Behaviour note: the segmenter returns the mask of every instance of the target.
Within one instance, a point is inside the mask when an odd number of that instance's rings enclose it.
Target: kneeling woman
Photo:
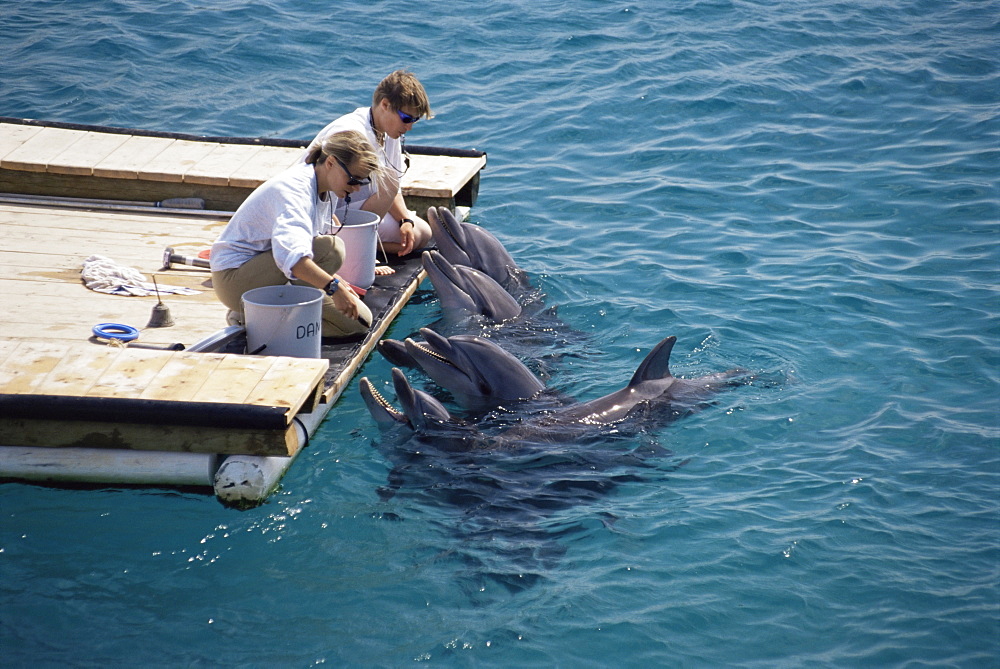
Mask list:
[[[370,144],[359,132],[349,131],[331,135],[311,152],[306,162],[297,164],[259,186],[238,209],[212,248],[210,258],[213,285],[219,299],[231,310],[229,320],[243,321],[242,294],[254,288],[291,283],[319,288],[327,293],[323,303],[322,336],[346,336],[366,332],[371,325],[372,313],[345,281],[336,275],[344,260],[346,250],[342,240],[329,234],[332,228],[336,203],[368,183],[378,168],[378,160]]]

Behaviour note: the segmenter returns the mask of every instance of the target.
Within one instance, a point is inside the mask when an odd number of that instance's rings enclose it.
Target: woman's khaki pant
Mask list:
[[[272,253],[269,251],[258,255],[236,268],[212,272],[213,287],[220,301],[243,319],[242,295],[248,290],[268,286],[284,285],[289,281],[275,263]],[[335,307],[331,297],[324,296],[322,311],[322,336],[345,336],[367,332],[368,328],[356,320],[349,319]],[[335,274],[344,262],[345,248],[343,241],[335,236],[322,235],[313,239],[313,260],[328,273]],[[360,316],[368,322],[372,322],[371,310],[361,302],[359,309]],[[306,286],[311,285],[296,279],[290,283]]]

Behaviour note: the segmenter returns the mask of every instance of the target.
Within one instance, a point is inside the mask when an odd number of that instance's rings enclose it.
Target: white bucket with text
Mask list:
[[[313,358],[321,357],[322,308],[324,293],[317,288],[293,285],[261,287],[247,291],[242,296],[247,334],[247,351],[251,354]]]

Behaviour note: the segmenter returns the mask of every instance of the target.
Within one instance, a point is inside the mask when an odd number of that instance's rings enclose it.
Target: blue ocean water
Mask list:
[[[5,666],[780,666],[996,666],[1000,652],[1000,318],[1000,191],[1000,4],[995,0],[907,0],[873,3],[712,0],[622,2],[529,0],[477,3],[96,0],[88,3],[7,0],[0,14],[0,115],[216,135],[308,138],[332,118],[366,103],[382,75],[405,66],[424,81],[437,117],[413,128],[410,143],[486,150],[490,158],[471,220],[493,230],[538,285],[566,327],[520,352],[554,387],[586,400],[623,386],[647,351],[666,335],[677,335],[671,369],[684,377],[743,365],[770,381],[721,394],[712,406],[652,433],[560,447],[534,459],[507,452],[430,463],[420,471],[393,470],[410,446],[379,434],[353,383],[267,505],[240,513],[197,493],[156,490],[75,490],[0,484],[0,655]],[[401,339],[442,316],[428,284],[389,332]],[[388,381],[390,365],[374,355],[360,372],[380,384]]]

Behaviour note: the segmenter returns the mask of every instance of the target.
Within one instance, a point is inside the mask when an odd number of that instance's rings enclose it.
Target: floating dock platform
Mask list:
[[[260,504],[277,484],[423,278],[418,255],[388,259],[397,273],[379,278],[363,299],[376,316],[370,333],[354,340],[323,339],[321,359],[244,355],[244,329],[225,325],[226,308],[215,297],[207,269],[165,261],[167,248],[180,257],[195,258],[209,248],[236,208],[254,188],[299,159],[306,141],[206,137],[0,118],[0,479],[109,485],[194,486],[213,490],[223,503],[240,507]],[[486,157],[482,152],[410,147],[411,165],[402,182],[409,207],[444,206],[460,210],[474,203]],[[146,328],[158,297],[126,297],[89,291],[80,280],[83,260],[100,254],[165,286],[193,289],[197,294],[161,294],[175,326]],[[140,330],[138,340],[119,346],[92,335],[98,323],[125,323]],[[204,210],[169,206],[187,199],[204,200]]]

